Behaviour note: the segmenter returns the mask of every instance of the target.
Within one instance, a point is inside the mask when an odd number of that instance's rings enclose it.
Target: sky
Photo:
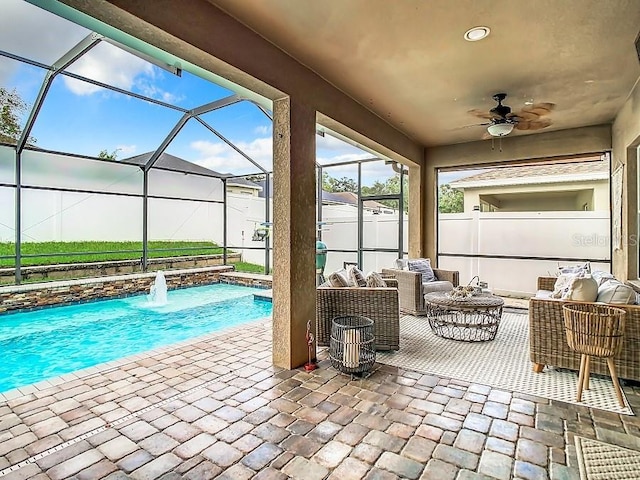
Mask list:
[[[40,148],[97,157],[99,151],[116,152],[118,160],[154,151],[182,116],[180,112],[63,75],[57,75],[53,82],[31,133]],[[180,107],[190,109],[228,96],[234,93],[186,71],[179,77],[117,47],[105,42],[101,42],[69,67],[70,72]],[[0,19],[0,49],[48,65],[52,64],[91,32],[85,28],[21,0],[0,0],[3,4]],[[246,101],[205,114],[201,118],[269,172],[272,170],[272,121],[253,104]],[[165,152],[222,173],[241,174],[258,173],[258,169],[194,119],[190,119]],[[0,86],[17,92],[29,105],[33,105],[46,73],[44,69],[0,56]],[[326,164],[373,157],[371,153],[359,149],[329,135],[316,136],[318,164]],[[363,185],[394,176],[391,167],[381,162],[362,165]],[[335,177],[357,178],[357,167],[352,165],[327,168],[326,172]],[[459,173],[445,178],[460,177]]]

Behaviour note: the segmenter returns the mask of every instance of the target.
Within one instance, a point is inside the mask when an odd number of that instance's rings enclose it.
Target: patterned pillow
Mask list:
[[[376,272],[369,272],[366,278],[366,287],[376,288],[377,287],[387,287],[386,283],[380,274]]]
[[[333,272],[327,277],[327,281],[331,287],[347,287],[348,285],[346,278],[341,275],[341,274],[337,272]]]
[[[348,278],[350,278],[354,286],[364,287],[367,286],[366,278],[363,273],[355,266],[353,265],[348,268]]]
[[[426,283],[431,282],[436,280],[436,278],[432,268],[430,264],[430,259],[417,259],[413,260],[408,260],[408,267],[409,271],[418,272],[422,274],[422,283]]]

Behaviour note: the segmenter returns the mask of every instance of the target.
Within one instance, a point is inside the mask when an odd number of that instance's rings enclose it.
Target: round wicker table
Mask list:
[[[444,292],[433,292],[424,295],[428,319],[432,332],[441,337],[460,341],[473,342],[489,341],[495,339],[501,318],[504,299],[490,294],[478,294],[464,298],[453,298]]]

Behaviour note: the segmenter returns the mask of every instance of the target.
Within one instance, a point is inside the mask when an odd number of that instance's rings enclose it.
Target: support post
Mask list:
[[[20,284],[22,280],[21,265],[21,250],[22,236],[21,229],[22,191],[21,185],[22,169],[22,153],[16,150],[15,159],[15,242],[15,283]]]
[[[315,308],[316,304],[315,265],[315,156],[316,145],[315,138],[316,111],[294,99],[285,98],[274,101],[273,142],[274,162],[274,215],[273,234],[274,256],[273,290],[273,362],[275,366],[291,369],[304,365],[308,360],[308,346],[305,340],[307,322],[311,320],[311,332],[315,337]]]
[[[222,178],[223,186],[223,264],[227,266],[227,244],[228,240],[227,235],[228,235],[227,216],[228,215],[227,208],[227,178]]]
[[[147,271],[148,263],[148,170],[143,167],[143,197],[142,240],[143,245],[142,246],[143,253],[142,254],[142,269],[145,273]]]

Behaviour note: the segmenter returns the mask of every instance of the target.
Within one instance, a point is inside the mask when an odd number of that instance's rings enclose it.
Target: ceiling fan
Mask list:
[[[503,137],[511,133],[514,129],[521,130],[537,130],[548,127],[552,124],[551,120],[547,118],[542,118],[547,115],[555,108],[555,104],[551,103],[539,103],[525,106],[515,114],[510,107],[501,103],[507,98],[507,93],[497,93],[492,97],[498,104],[487,112],[476,109],[470,110],[468,113],[480,118],[488,120],[487,122],[468,126],[487,126],[487,131],[483,139],[495,137]]]

